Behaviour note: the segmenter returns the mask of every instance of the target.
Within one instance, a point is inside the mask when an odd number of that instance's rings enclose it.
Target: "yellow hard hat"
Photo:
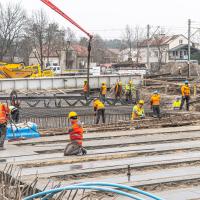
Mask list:
[[[72,111],[72,112],[69,113],[68,116],[69,119],[73,117],[77,117],[78,116],[77,113]]]
[[[105,85],[106,83],[107,82],[102,82],[102,85]]]
[[[138,103],[142,105],[144,104],[144,100],[139,100],[139,102]]]
[[[129,83],[132,84],[132,80],[130,80]]]
[[[87,82],[87,80],[84,80],[84,82]]]

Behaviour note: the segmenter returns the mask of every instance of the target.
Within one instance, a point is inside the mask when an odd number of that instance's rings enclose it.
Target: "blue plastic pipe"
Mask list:
[[[33,200],[34,198],[38,198],[48,194],[55,193],[55,194],[62,191],[66,190],[70,190],[85,189],[93,189],[99,191],[110,192],[118,194],[123,196],[128,197],[132,199],[139,200],[145,200],[132,194],[130,194],[126,192],[122,191],[109,188],[105,188],[92,186],[76,185],[72,185],[72,186],[63,187],[41,192],[30,196],[29,197],[25,197],[24,200]],[[42,199],[45,200],[45,197]]]
[[[109,186],[122,189],[126,189],[127,190],[136,192],[146,196],[150,197],[155,200],[165,200],[163,199],[158,197],[152,194],[136,188],[135,187],[125,186],[127,185],[118,184],[103,182],[88,182],[84,183],[77,184],[75,185],[80,185],[89,186],[87,185],[94,186]]]

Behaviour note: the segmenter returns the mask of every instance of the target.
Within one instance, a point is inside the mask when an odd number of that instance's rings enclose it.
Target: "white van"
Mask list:
[[[54,73],[55,74],[61,74],[61,67],[59,66],[48,66],[48,69],[52,70]]]

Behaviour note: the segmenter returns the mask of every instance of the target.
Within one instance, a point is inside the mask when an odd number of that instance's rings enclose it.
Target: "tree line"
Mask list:
[[[33,52],[37,58],[41,66],[43,66],[43,60],[44,56],[49,56],[52,51],[58,51],[66,48],[68,40],[72,44],[79,44],[83,46],[87,47],[88,43],[88,39],[84,37],[77,39],[75,33],[69,28],[65,28],[61,27],[57,22],[50,21],[46,13],[42,9],[33,12],[31,16],[28,16],[25,10],[19,2],[15,4],[11,2],[5,5],[0,4],[0,61],[5,60],[9,62],[14,62],[14,58],[17,57],[21,58],[25,64],[29,64],[28,59],[31,52]],[[106,49],[111,48],[122,50],[126,48],[132,48],[138,46],[138,42],[144,39],[144,30],[137,26],[134,30],[127,25],[120,39],[106,40],[102,39],[101,35],[94,35],[92,42],[92,51],[93,61],[99,63],[103,62],[104,56],[106,56],[101,53]]]

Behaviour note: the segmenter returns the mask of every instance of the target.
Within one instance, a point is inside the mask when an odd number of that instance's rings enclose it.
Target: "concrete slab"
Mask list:
[[[166,200],[180,200],[178,199],[185,200],[195,200],[200,199],[200,187],[189,187],[191,188],[186,188],[170,190],[165,191],[161,192],[156,192],[155,194],[161,197]]]
[[[159,134],[163,133],[164,134],[178,133],[189,132],[187,131],[199,132],[200,134],[200,126],[189,126],[185,127],[185,126],[183,127],[164,128],[150,129],[133,130],[127,131],[108,132],[90,133],[85,133],[85,138],[91,138],[95,139],[95,138],[121,136],[121,137],[123,136],[134,135],[134,136],[146,134],[145,135]],[[16,141],[11,143],[14,144],[18,144],[35,143],[43,141],[45,142],[50,141],[60,140],[62,141],[69,138],[68,137],[67,135],[58,135],[60,136],[56,136],[46,137],[36,138],[20,141]]]

